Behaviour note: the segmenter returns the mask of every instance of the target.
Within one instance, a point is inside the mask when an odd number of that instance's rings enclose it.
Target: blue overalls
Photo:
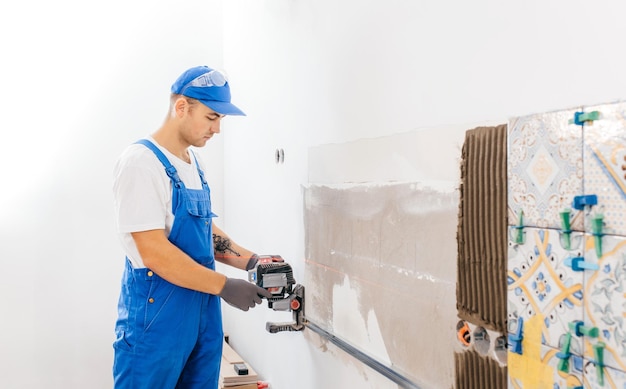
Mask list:
[[[223,335],[220,297],[176,286],[163,279],[148,268],[134,269],[127,258],[122,280],[122,287],[118,307],[118,317],[115,330],[117,338],[113,345],[115,353],[113,370],[116,389],[176,389],[190,388],[217,389],[223,342]],[[215,215],[211,211],[210,190],[196,159],[196,164],[202,183],[202,189],[195,190],[187,189],[179,177],[176,170],[162,152],[148,140],[137,141],[151,149],[164,166],[172,182],[172,211],[175,216],[172,228],[168,239],[175,245],[199,263],[214,270],[215,265],[212,235],[212,219]]]

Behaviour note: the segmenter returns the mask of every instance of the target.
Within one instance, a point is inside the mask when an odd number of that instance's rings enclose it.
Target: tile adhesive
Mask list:
[[[489,388],[504,388],[507,384],[506,351],[506,329],[507,307],[506,300],[507,232],[507,131],[506,124],[492,127],[480,127],[467,131],[462,151],[460,196],[457,239],[458,250],[457,261],[458,265],[456,298],[459,320],[457,326],[459,340],[468,349],[455,355],[455,384],[456,389]]]

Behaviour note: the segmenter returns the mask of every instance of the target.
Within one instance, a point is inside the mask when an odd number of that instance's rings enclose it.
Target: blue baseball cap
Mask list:
[[[172,93],[189,97],[198,100],[217,113],[225,115],[238,115],[245,116],[245,113],[231,103],[231,97],[229,84],[225,75],[218,71],[205,66],[198,66],[189,69],[182,74],[174,83],[171,88]]]

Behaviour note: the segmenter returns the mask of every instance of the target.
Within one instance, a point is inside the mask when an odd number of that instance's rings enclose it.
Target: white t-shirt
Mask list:
[[[149,148],[141,144],[132,144],[123,151],[114,167],[114,181],[113,185],[114,203],[118,231],[122,246],[133,267],[138,268],[145,268],[141,258],[130,232],[164,229],[168,237],[175,219],[172,213],[172,185],[163,165]],[[152,137],[145,137],[158,147],[176,169],[180,178],[188,189],[201,189],[202,185],[193,155],[198,158],[197,152],[190,155],[192,163],[187,163],[160,146]],[[198,159],[202,170],[205,171],[202,162]]]

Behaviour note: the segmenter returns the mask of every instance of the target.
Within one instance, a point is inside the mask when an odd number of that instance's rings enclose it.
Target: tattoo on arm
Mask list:
[[[242,255],[236,251],[232,248],[232,244],[230,240],[214,233],[213,235],[214,250],[218,253],[225,254],[229,252],[238,257]]]

